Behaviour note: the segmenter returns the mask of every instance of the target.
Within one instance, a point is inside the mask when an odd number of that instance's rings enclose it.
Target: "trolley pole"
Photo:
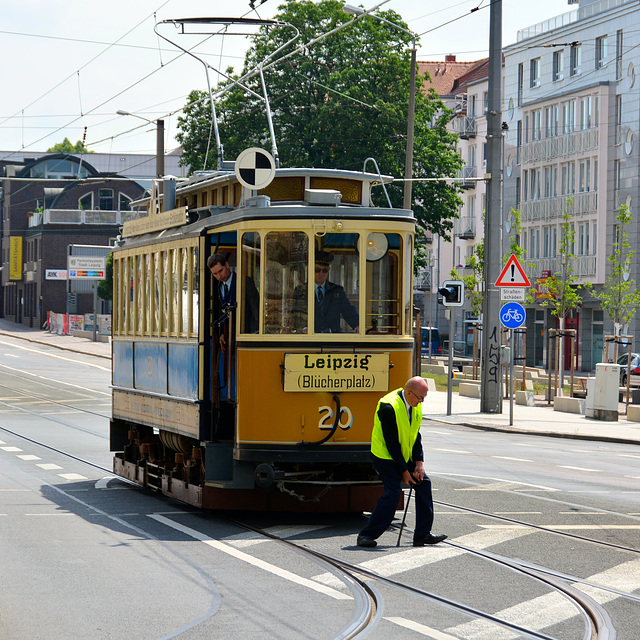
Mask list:
[[[501,146],[502,134],[501,91],[502,39],[502,0],[493,0],[490,7],[490,32],[487,119],[487,209],[485,221],[485,247],[484,274],[485,286],[483,310],[482,368],[481,377],[481,412],[490,413],[502,413],[500,346],[500,327],[499,316],[500,306],[499,293],[494,284],[500,273],[500,259],[502,255],[500,229],[501,213],[501,173],[502,169]]]

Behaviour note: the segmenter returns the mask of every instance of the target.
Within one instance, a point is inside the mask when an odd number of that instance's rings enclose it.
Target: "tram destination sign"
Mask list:
[[[387,353],[368,354],[364,353],[325,353],[297,354],[285,354],[284,371],[284,392],[300,392],[321,391],[334,392],[357,391],[374,391],[379,392],[388,391],[389,357]]]

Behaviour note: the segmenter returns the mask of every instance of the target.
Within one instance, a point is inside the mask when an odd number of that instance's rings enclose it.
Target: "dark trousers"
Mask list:
[[[402,475],[393,461],[374,457],[374,466],[384,486],[384,493],[379,499],[366,527],[359,533],[375,539],[382,535],[390,525],[394,517],[402,491]],[[416,525],[414,535],[414,540],[423,538],[430,533],[434,518],[431,482],[426,475],[421,483],[414,485],[414,492],[416,503]],[[413,472],[416,464],[409,462],[409,471]]]

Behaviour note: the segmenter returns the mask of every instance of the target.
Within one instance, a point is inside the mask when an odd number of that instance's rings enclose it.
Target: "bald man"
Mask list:
[[[373,547],[377,545],[376,539],[384,533],[393,520],[404,483],[414,488],[416,504],[416,524],[413,540],[413,547],[436,544],[446,539],[447,535],[434,535],[431,531],[434,517],[431,482],[424,470],[420,428],[422,417],[422,404],[428,393],[428,383],[421,377],[413,377],[407,381],[404,388],[395,390],[384,396],[378,403],[374,418],[371,447],[375,468],[384,486],[384,491],[370,517],[368,525],[358,534],[357,545],[363,547]]]

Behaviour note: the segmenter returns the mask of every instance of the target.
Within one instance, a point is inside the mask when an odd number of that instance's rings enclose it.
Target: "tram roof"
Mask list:
[[[393,176],[374,173],[339,169],[315,168],[278,168],[275,173],[275,178],[290,177],[322,177],[360,181],[367,184],[369,188],[377,184],[391,184],[394,180]],[[234,170],[212,170],[196,172],[185,181],[180,182],[176,188],[176,195],[183,195],[211,187],[222,185],[226,183],[232,184],[238,182]],[[151,197],[145,197],[131,203],[132,206],[141,206],[149,203]]]

